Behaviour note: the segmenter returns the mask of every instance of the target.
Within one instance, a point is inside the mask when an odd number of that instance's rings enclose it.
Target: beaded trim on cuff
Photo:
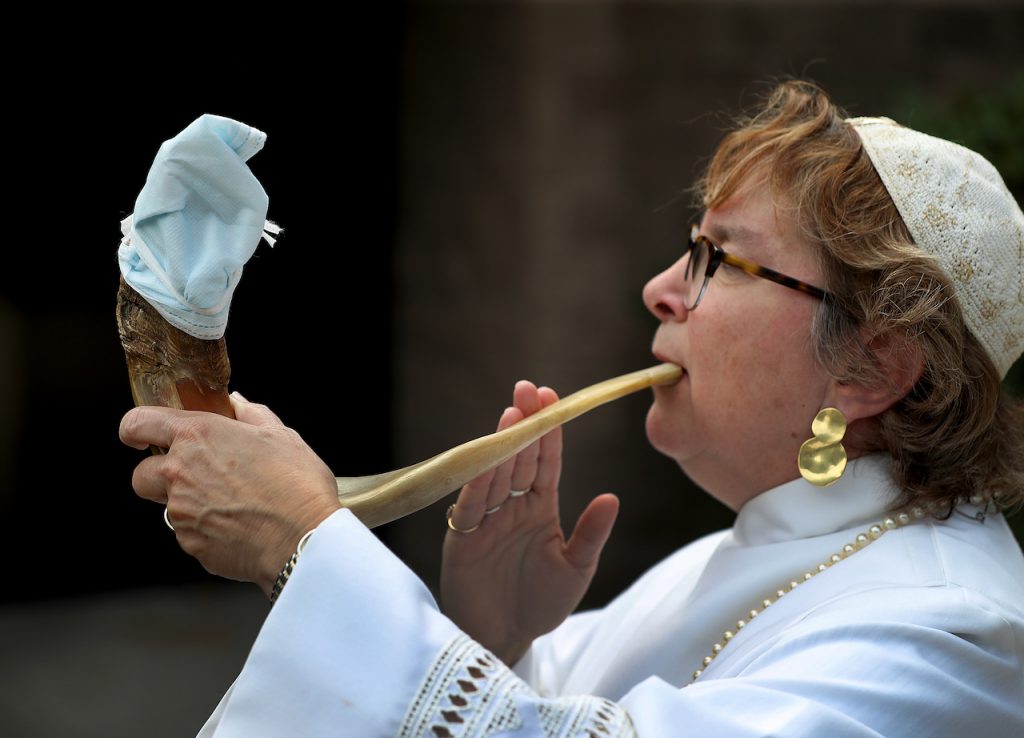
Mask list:
[[[313,529],[304,534],[298,543],[297,548],[276,578],[270,596],[270,600],[271,604],[275,603],[293,571],[300,555],[308,543],[315,529]]]
[[[494,738],[521,734],[549,738],[636,738],[636,732],[626,711],[611,701],[595,696],[576,696],[556,698],[541,698],[495,656],[460,632],[450,640],[430,666],[396,734],[397,738]]]

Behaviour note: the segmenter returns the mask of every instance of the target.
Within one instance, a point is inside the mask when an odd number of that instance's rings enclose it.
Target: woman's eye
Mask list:
[[[718,271],[722,278],[727,281],[738,281],[750,276],[743,270],[724,261],[720,266]]]

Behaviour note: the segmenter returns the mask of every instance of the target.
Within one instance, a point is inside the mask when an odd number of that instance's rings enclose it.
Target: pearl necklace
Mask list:
[[[740,630],[767,608],[803,583],[866,547],[888,531],[893,530],[925,517],[929,512],[934,512],[934,505],[929,503],[927,513],[925,508],[917,506],[910,508],[909,512],[901,511],[871,526],[863,533],[857,535],[853,542],[844,545],[838,552],[834,553],[826,560],[776,591],[773,597],[762,599],[760,608],[752,608],[745,619],[740,619],[736,622],[735,630],[726,630],[720,640],[712,645],[710,654],[704,657],[701,667],[693,672],[691,684],[701,677],[704,670],[722,651]],[[969,501],[974,504],[979,504],[985,500],[980,496],[972,496]],[[972,518],[984,522],[984,512]],[[956,501],[959,505],[969,500],[959,497]]]

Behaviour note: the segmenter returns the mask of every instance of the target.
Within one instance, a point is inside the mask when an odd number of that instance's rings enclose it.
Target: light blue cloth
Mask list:
[[[176,136],[161,145],[135,204],[134,213],[121,222],[123,237],[118,255],[121,272],[127,282],[175,326],[201,339],[216,339],[224,334],[231,297],[246,263],[264,236],[272,246],[274,239],[263,231],[275,233],[281,230],[266,220],[269,201],[266,193],[245,162],[263,147],[267,135],[249,125],[206,113]]]

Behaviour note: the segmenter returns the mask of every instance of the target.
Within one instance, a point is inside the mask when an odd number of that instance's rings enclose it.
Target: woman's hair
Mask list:
[[[832,103],[821,89],[810,82],[788,81],[778,85],[755,114],[741,118],[720,145],[695,188],[702,208],[721,206],[755,173],[766,178],[780,207],[791,207],[809,243],[818,245],[829,297],[823,301],[811,333],[817,359],[834,378],[902,391],[889,379],[881,352],[903,351],[902,361],[923,359],[923,374],[905,396],[872,421],[872,449],[890,454],[894,478],[902,493],[895,506],[935,502],[938,515],[949,515],[958,497],[983,496],[1006,508],[1024,504],[1024,406],[1001,391],[1000,376],[987,354],[966,326],[950,280],[934,258],[916,245],[843,110]]]

